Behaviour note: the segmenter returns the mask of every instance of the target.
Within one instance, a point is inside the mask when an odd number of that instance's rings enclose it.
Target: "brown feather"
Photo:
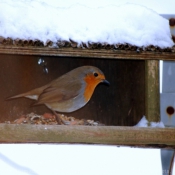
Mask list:
[[[78,95],[81,88],[81,84],[80,81],[75,81],[75,80],[73,81],[68,81],[69,83],[66,82],[66,83],[61,84],[57,82],[54,83],[49,87],[45,89],[44,90],[39,97],[37,102],[34,105],[49,103],[58,102],[62,102],[68,100],[72,98],[74,98]]]

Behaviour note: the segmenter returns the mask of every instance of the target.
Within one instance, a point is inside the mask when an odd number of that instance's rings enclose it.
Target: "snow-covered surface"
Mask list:
[[[141,120],[134,126],[137,127],[151,127],[160,128],[164,128],[165,127],[163,123],[164,122],[159,121],[161,122],[150,122],[150,124],[144,115]]]
[[[0,146],[0,174],[5,175],[60,175],[117,175],[115,174],[124,175],[160,175],[162,171],[160,157],[160,149],[141,149],[122,147],[111,146],[105,147],[107,146],[77,145],[43,145],[31,144],[19,145],[21,144],[13,145],[5,144]]]
[[[50,40],[56,42],[59,40],[67,40],[71,39],[80,45],[82,42],[88,44],[88,42],[116,44],[120,43],[123,44],[127,43],[133,45],[140,46],[138,47],[153,45],[158,46],[162,48],[167,47],[172,47],[173,43],[170,32],[168,20],[162,17],[152,10],[146,7],[139,5],[128,3],[121,5],[112,5],[96,7],[89,7],[85,5],[77,4],[73,4],[67,7],[62,7],[57,3],[51,4],[47,1],[39,0],[35,1],[31,0],[26,1],[18,0],[15,1],[11,0],[3,1],[1,0],[0,5],[0,36],[7,37],[14,39],[20,38],[21,39],[31,39],[33,40],[38,39],[42,41],[46,44],[46,40]]]

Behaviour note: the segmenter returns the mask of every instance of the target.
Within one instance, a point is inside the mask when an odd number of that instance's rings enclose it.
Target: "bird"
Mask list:
[[[91,98],[97,85],[100,83],[103,83],[109,85],[109,81],[107,81],[103,72],[98,68],[94,66],[82,66],[74,69],[61,76],[47,84],[43,86],[21,94],[13,96],[7,99],[8,100],[16,98],[24,97],[35,100],[37,101],[32,105],[46,105],[55,115],[57,119],[58,124],[65,123],[56,112],[70,113],[75,111],[81,108],[86,105]]]

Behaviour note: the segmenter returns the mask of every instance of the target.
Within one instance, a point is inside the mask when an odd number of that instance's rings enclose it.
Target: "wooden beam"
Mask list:
[[[170,148],[175,149],[175,128],[148,128],[128,127],[106,126],[70,126],[48,125],[31,125],[23,124],[19,125],[15,124],[0,124],[0,142],[3,143],[64,143],[93,144],[116,145],[120,145],[140,147],[166,148]]]
[[[145,103],[146,117],[149,122],[159,122],[160,120],[160,99],[159,82],[159,61],[157,60],[146,60],[145,63],[145,99]]]
[[[112,49],[114,50],[100,49],[92,49],[72,48],[59,48],[39,47],[30,46],[30,47],[25,46],[21,47],[17,46],[0,45],[0,54],[11,54],[28,55],[32,55],[49,56],[53,56],[72,57],[84,57],[95,58],[122,59],[128,59],[147,60],[175,60],[175,53],[173,52],[154,52],[148,51],[140,52],[132,51],[118,50]]]

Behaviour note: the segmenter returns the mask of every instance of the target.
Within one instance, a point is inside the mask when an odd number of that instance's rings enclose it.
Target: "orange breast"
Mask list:
[[[86,83],[85,89],[84,96],[86,102],[89,101],[93,93],[95,88],[101,81],[100,80],[95,78],[93,75],[88,75],[90,76],[86,76],[84,79]]]

